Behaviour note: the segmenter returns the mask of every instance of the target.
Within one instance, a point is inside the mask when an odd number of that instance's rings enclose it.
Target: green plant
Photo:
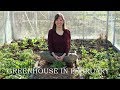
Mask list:
[[[17,42],[13,42],[15,43],[11,43],[9,48],[12,50],[19,50],[19,47]]]
[[[15,75],[10,75],[5,77],[4,79],[27,79],[28,77],[28,76],[17,74]]]
[[[95,40],[93,40],[89,43],[92,45],[94,45],[96,43]]]
[[[82,58],[85,58],[87,56],[88,52],[83,45],[81,48],[82,56]]]
[[[56,68],[61,68],[65,67],[66,63],[65,65],[65,62],[58,61],[54,61],[52,65],[49,67]]]
[[[31,49],[27,49],[22,51],[17,51],[17,52],[13,54],[9,48],[5,48],[7,49],[3,48],[5,49],[0,50],[0,72],[1,78],[8,79],[12,79],[10,78],[15,79],[13,78],[18,79],[24,79],[28,77],[28,74],[25,75],[24,73],[24,75],[20,73],[13,73],[7,72],[10,70],[17,69],[15,70],[20,69],[24,69],[22,68],[28,69],[34,67],[34,63],[35,63],[33,59],[33,51]]]
[[[23,40],[19,41],[18,42],[19,47],[21,50],[28,49],[27,45],[28,46],[29,45],[28,42],[29,39],[25,37]]]
[[[71,42],[71,50],[76,51],[77,49],[77,48],[74,42]]]
[[[99,60],[106,59],[107,58],[107,54],[104,50],[104,52],[99,52],[94,55],[94,57],[98,59]]]
[[[33,59],[33,55],[32,57],[33,51],[30,49],[25,49],[24,51],[23,49],[23,53],[22,51],[19,58],[20,61],[28,60],[29,59]]]
[[[0,60],[3,60],[1,59],[5,56],[4,55],[0,50]]]
[[[41,37],[39,41],[40,42],[38,46],[40,49],[40,50],[45,51],[43,50],[48,50],[48,46],[46,41],[44,37]]]

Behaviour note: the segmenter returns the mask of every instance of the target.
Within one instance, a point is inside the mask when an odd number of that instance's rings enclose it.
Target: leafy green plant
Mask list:
[[[95,40],[93,40],[89,43],[93,45],[96,44]]]
[[[91,73],[87,72],[83,71],[85,72],[80,72],[78,71],[74,73],[76,73],[87,79],[115,79],[119,78],[120,74],[120,62],[118,56],[119,58],[119,53],[116,52],[112,49],[110,47],[108,51],[102,50],[103,51],[98,51],[95,49],[90,49],[90,53],[86,53],[86,52],[83,48],[82,53],[83,51],[86,57],[82,58],[83,59],[78,62],[78,67],[80,67],[84,70],[88,69],[88,71],[89,69]],[[109,55],[106,53],[110,52]]]
[[[3,60],[1,59],[5,56],[4,55],[0,50],[0,60]]]
[[[106,59],[107,57],[107,53],[105,52],[99,52],[97,53],[96,53],[94,57],[98,59],[99,60]]]
[[[19,47],[17,42],[13,42],[15,43],[11,43],[9,48],[12,50],[19,50]]]
[[[74,42],[71,42],[71,49],[73,52],[77,50],[77,48]]]
[[[82,46],[81,49],[82,54],[82,58],[85,58],[89,52],[86,50],[84,46]]]
[[[29,59],[33,59],[33,55],[32,57],[33,53],[34,52],[30,49],[26,49],[22,52],[21,53],[19,59],[21,61],[28,60]]]
[[[94,55],[98,53],[99,52],[95,49],[90,49],[90,53]]]
[[[65,62],[58,61],[54,61],[52,65],[49,67],[56,68],[61,68],[65,67],[66,63],[65,65]]]
[[[48,49],[48,46],[46,41],[44,37],[41,37],[39,41],[40,43],[38,47],[42,50],[43,50],[43,51]]]
[[[86,79],[100,79],[102,75],[102,78],[104,76],[102,72],[102,69],[105,70],[108,68],[108,64],[107,60],[99,61],[95,58],[94,58],[91,60],[89,60],[85,58],[83,58],[82,61],[79,62],[79,66],[82,67],[83,71],[84,72],[79,72],[80,76],[81,75]],[[100,71],[101,69],[101,73]]]
[[[10,75],[5,77],[4,79],[27,79],[28,77],[28,76],[17,74],[15,75]]]
[[[20,73],[16,74],[18,73],[9,73],[8,70],[17,69],[24,69],[22,68],[28,69],[34,67],[35,61],[32,59],[34,59],[33,56],[33,51],[30,49],[26,49],[22,51],[18,51],[15,53],[11,52],[10,48],[6,47],[8,48],[1,49],[0,52],[0,72],[1,78],[8,79],[12,79],[10,78],[15,79],[23,79],[27,78],[29,74],[24,75]]]
[[[19,47],[21,50],[28,49],[27,45],[28,46],[29,45],[28,42],[29,39],[25,37],[23,40],[19,41],[18,42]]]

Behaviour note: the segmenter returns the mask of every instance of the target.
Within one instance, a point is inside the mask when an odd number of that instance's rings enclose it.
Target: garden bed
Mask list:
[[[25,38],[24,40],[13,41],[11,44],[7,44],[3,45],[0,49],[0,78],[3,79],[116,79],[120,77],[120,55],[112,45],[109,41],[105,40],[98,39],[96,40],[72,40],[71,43],[71,48],[70,52],[74,52],[77,53],[78,57],[79,57],[76,63],[77,67],[72,68],[68,67],[67,67],[63,70],[66,72],[59,73],[61,72],[55,73],[52,66],[51,68],[51,65],[53,64],[48,63],[44,60],[41,60],[39,53],[41,51],[48,50],[47,45],[47,40],[43,39],[45,38],[37,39],[29,39]],[[22,68],[26,68],[27,70],[32,68],[43,69],[51,69],[50,73],[18,73],[11,73],[7,71],[9,70],[16,69],[20,69]],[[104,71],[100,72],[97,72],[98,69],[102,69]],[[91,71],[89,72],[90,71],[85,72],[85,71],[89,69]],[[35,66],[38,61],[40,62]],[[72,74],[71,72],[72,69]]]

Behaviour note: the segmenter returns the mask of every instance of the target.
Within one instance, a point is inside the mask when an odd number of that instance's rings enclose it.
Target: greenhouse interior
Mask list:
[[[0,79],[120,79],[120,23],[120,11],[0,11]],[[76,54],[78,58],[75,62],[73,67],[66,66],[66,63],[65,63],[61,61],[56,61],[52,63],[49,63],[45,60],[41,59],[40,55],[38,54],[42,51],[48,51],[48,32],[52,27],[54,19],[54,17],[57,13],[61,13],[64,15],[65,21],[65,27],[70,31],[71,35],[70,51],[68,52]]]

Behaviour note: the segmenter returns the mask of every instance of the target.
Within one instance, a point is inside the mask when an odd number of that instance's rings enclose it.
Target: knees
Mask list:
[[[64,57],[64,61],[70,63],[68,62],[74,63],[78,58],[78,56],[74,54],[69,54],[69,55]]]
[[[77,59],[78,58],[77,54],[73,53],[70,53],[68,56],[71,58]]]
[[[52,56],[51,55],[49,52],[50,51],[41,51],[40,54],[41,59],[43,59],[49,62],[53,63],[53,62],[57,60]],[[65,64],[69,64],[67,65],[74,63],[75,63],[78,58],[78,56],[74,53],[69,53],[67,57],[66,55],[63,60],[65,62],[67,63]]]
[[[75,54],[69,54],[69,55],[64,57],[64,61],[66,62],[67,67],[72,67],[70,68],[75,67],[76,67],[76,62],[78,58],[79,57]]]
[[[55,60],[55,58],[48,52],[50,51],[41,51],[40,54],[41,59],[44,60],[45,60],[49,63],[53,63]]]

